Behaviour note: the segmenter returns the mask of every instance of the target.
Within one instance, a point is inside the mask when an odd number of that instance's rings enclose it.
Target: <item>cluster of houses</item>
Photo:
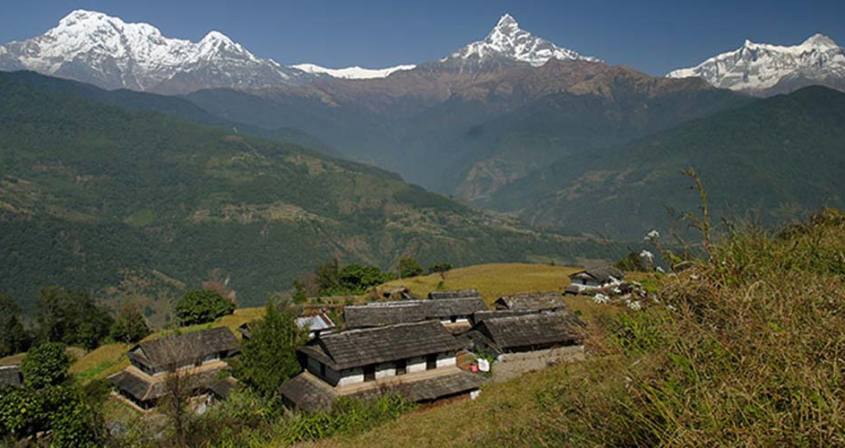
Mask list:
[[[567,309],[560,292],[520,294],[498,298],[491,310],[475,289],[456,291],[434,291],[425,299],[416,299],[406,292],[390,294],[400,299],[346,306],[343,311],[343,324],[340,328],[323,312],[297,319],[297,324],[309,331],[310,340],[296,351],[303,371],[280,386],[279,395],[287,407],[309,411],[327,408],[340,397],[366,398],[387,392],[395,392],[412,401],[423,403],[465,397],[474,398],[489,377],[458,363],[459,359],[483,354],[504,363],[517,354],[521,359],[547,355],[560,348],[582,349],[582,322]],[[225,398],[236,383],[228,374],[226,359],[239,353],[239,341],[227,328],[217,328],[139,343],[127,352],[131,365],[110,378],[118,393],[137,408],[144,410],[154,407],[168,392],[168,375],[178,374],[185,379],[183,387],[205,400]],[[601,287],[604,282],[620,279],[617,275],[584,271],[571,276],[583,288]],[[239,329],[244,339],[251,337],[249,324]]]

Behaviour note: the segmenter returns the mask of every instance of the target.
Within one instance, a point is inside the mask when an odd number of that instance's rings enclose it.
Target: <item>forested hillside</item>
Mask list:
[[[402,254],[412,254],[426,264],[444,260],[456,265],[486,261],[538,259],[573,260],[577,257],[614,257],[614,248],[584,239],[540,234],[517,227],[515,222],[476,211],[406,183],[394,174],[359,164],[332,159],[294,145],[249,138],[224,129],[196,125],[157,113],[120,108],[61,89],[44,87],[12,74],[1,74],[0,83],[0,191],[0,238],[4,259],[0,267],[0,288],[28,307],[42,286],[55,285],[88,290],[103,298],[141,297],[164,300],[214,276],[236,291],[241,304],[262,303],[270,292],[288,289],[296,276],[333,257],[391,268]]]
[[[552,165],[501,190],[489,201],[495,208],[520,212],[527,223],[559,229],[589,229],[620,239],[637,237],[667,221],[667,208],[683,211],[696,209],[698,197],[689,191],[690,181],[681,172],[693,167],[704,183],[714,217],[745,218],[769,225],[795,220],[803,214],[823,206],[838,207],[845,205],[845,181],[842,176],[845,165],[845,94],[823,87],[810,87],[790,94],[757,101],[740,108],[723,111],[598,154],[574,157]]]

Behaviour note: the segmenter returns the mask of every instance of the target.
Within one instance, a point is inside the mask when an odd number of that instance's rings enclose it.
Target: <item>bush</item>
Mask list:
[[[150,330],[143,315],[142,315],[137,306],[131,305],[125,305],[118,314],[111,328],[110,335],[114,340],[129,343],[137,342],[150,334]]]
[[[233,313],[234,309],[234,304],[217,293],[209,290],[194,290],[185,294],[177,303],[175,307],[176,315],[181,325],[190,325],[211,322],[222,316]]]
[[[421,265],[415,259],[408,257],[402,257],[399,262],[399,276],[402,278],[414,277],[419,275],[423,273],[424,271]]]
[[[21,371],[23,375],[25,383],[28,387],[38,389],[50,386],[55,386],[63,383],[69,380],[68,372],[71,362],[70,357],[66,354],[64,345],[60,343],[42,343],[29,351],[23,361],[21,367]]]

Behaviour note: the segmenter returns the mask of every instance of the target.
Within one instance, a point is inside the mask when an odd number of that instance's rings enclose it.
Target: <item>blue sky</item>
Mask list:
[[[575,1],[433,0],[429,1],[281,0],[142,0],[7,0],[0,22],[0,42],[23,39],[43,33],[71,10],[79,8],[98,10],[131,21],[150,22],[168,36],[198,40],[210,29],[220,30],[262,57],[271,57],[284,64],[310,62],[332,67],[355,65],[377,67],[437,59],[471,41],[483,38],[503,13],[509,12],[519,21],[522,28],[565,47],[618,64],[625,64],[653,74],[661,74],[673,68],[691,65],[718,52],[736,48],[747,38],[754,41],[787,44],[798,43],[817,31],[826,34],[845,46],[845,0],[789,1],[780,0],[636,1],[587,0]]]

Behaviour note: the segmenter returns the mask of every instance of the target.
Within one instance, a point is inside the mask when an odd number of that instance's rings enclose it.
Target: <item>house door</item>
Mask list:
[[[375,376],[376,370],[375,365],[371,365],[369,366],[365,366],[363,370],[364,372],[364,381],[366,382],[373,381],[375,380]]]
[[[428,355],[426,358],[426,370],[431,370],[436,369],[437,365],[437,355],[435,354],[433,355]]]

